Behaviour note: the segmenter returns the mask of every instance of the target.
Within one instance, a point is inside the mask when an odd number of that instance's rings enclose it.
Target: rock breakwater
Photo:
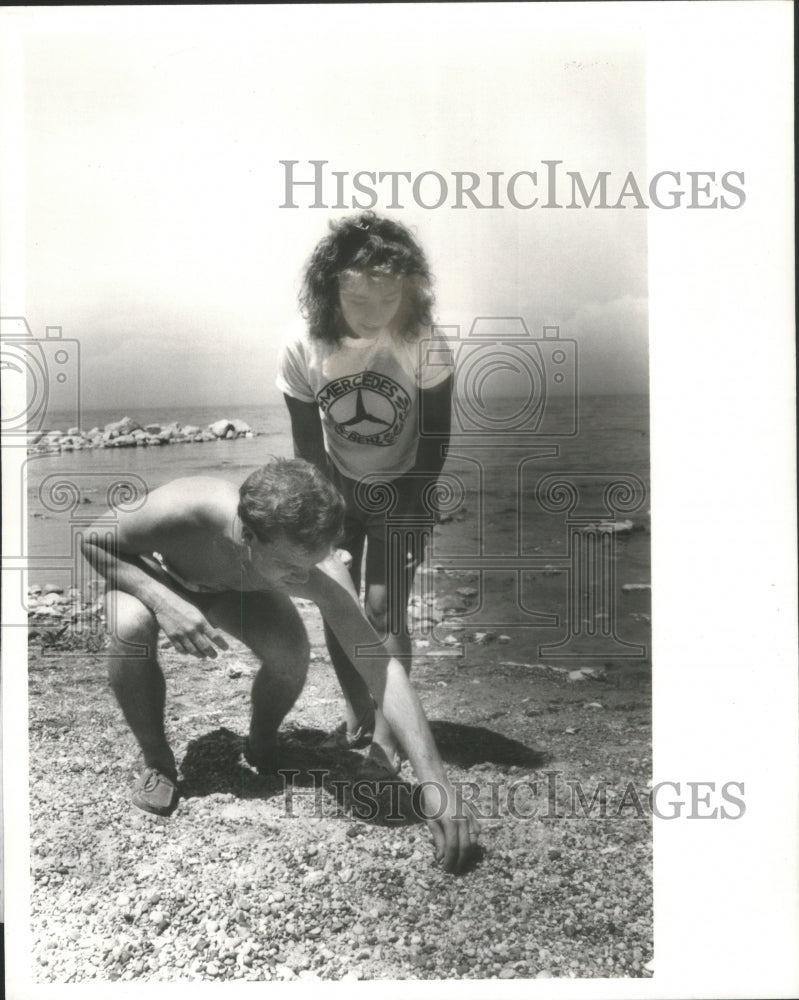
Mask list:
[[[119,420],[85,431],[75,426],[66,430],[41,430],[28,435],[28,452],[33,454],[52,453],[99,448],[147,447],[186,443],[200,443],[253,437],[257,434],[244,420],[224,418],[215,421],[204,428],[190,424],[182,425],[175,421],[164,424],[151,423],[143,426],[128,416]]]

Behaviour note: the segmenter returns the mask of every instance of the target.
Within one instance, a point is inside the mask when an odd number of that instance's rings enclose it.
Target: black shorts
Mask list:
[[[380,478],[370,475],[359,481],[344,476],[331,462],[329,475],[346,502],[345,534],[340,547],[356,552],[362,540],[367,538],[372,561],[386,563],[391,553],[400,545],[402,551],[395,554],[407,568],[414,568],[422,562],[433,523],[433,519],[422,503],[418,477],[411,473],[393,477]],[[382,561],[375,550],[383,550]]]

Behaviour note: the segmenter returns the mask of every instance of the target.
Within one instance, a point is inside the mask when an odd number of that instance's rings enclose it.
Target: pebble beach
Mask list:
[[[647,657],[549,657],[541,643],[549,634],[502,616],[513,600],[512,581],[456,564],[480,534],[477,495],[467,487],[463,504],[442,516],[413,601],[414,681],[450,777],[468,793],[481,816],[483,853],[470,872],[449,876],[435,864],[429,833],[413,808],[415,781],[406,761],[397,782],[376,786],[358,779],[363,751],[326,749],[320,746],[344,716],[316,607],[297,601],[313,647],[308,683],[281,730],[286,763],[283,777],[257,775],[242,758],[255,662],[237,643],[211,662],[180,655],[163,639],[159,654],[167,682],[167,730],[180,767],[181,801],[168,820],[140,813],[130,803],[131,786],[142,761],[108,687],[102,655],[105,637],[102,593],[45,567],[28,578],[30,775],[31,977],[37,983],[400,980],[649,977],[655,968],[652,933],[652,820],[646,798],[651,779],[651,665]],[[252,436],[218,437],[197,449],[142,445],[36,454],[29,491],[31,549],[49,567],[68,516],[39,501],[39,485],[62,473],[80,485],[83,501],[71,516],[100,516],[107,485],[120,469],[134,469],[151,488],[178,474],[219,474],[238,481],[267,454],[289,454],[289,440],[276,414],[264,426],[247,416]],[[648,515],[643,509],[611,522],[594,521],[589,527],[614,539],[617,588],[613,610],[624,642],[647,644],[649,634]],[[540,560],[525,578],[540,610],[564,621],[567,577],[558,525],[541,524],[531,542]],[[505,482],[499,464],[482,494],[493,511],[514,499],[515,483]],[[508,550],[514,518],[493,516],[489,525],[496,551]],[[596,445],[589,441],[574,462],[590,460]],[[201,430],[216,421],[210,413],[204,421],[178,423]]]

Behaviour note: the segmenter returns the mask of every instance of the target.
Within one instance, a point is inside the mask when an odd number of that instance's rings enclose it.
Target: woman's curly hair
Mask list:
[[[338,279],[344,272],[353,271],[378,276],[405,277],[405,292],[398,318],[401,333],[410,339],[417,339],[423,327],[432,323],[433,292],[430,269],[424,252],[406,226],[368,211],[329,222],[330,233],[317,244],[306,266],[299,298],[302,312],[308,321],[311,336],[334,345],[339,343],[346,332],[340,312]]]

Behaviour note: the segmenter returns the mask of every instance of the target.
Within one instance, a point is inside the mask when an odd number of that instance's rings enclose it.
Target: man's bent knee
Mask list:
[[[156,651],[158,624],[153,612],[137,598],[122,591],[112,590],[107,593],[105,598],[106,618],[110,641],[111,650],[118,655],[124,653],[140,656],[154,656]]]

